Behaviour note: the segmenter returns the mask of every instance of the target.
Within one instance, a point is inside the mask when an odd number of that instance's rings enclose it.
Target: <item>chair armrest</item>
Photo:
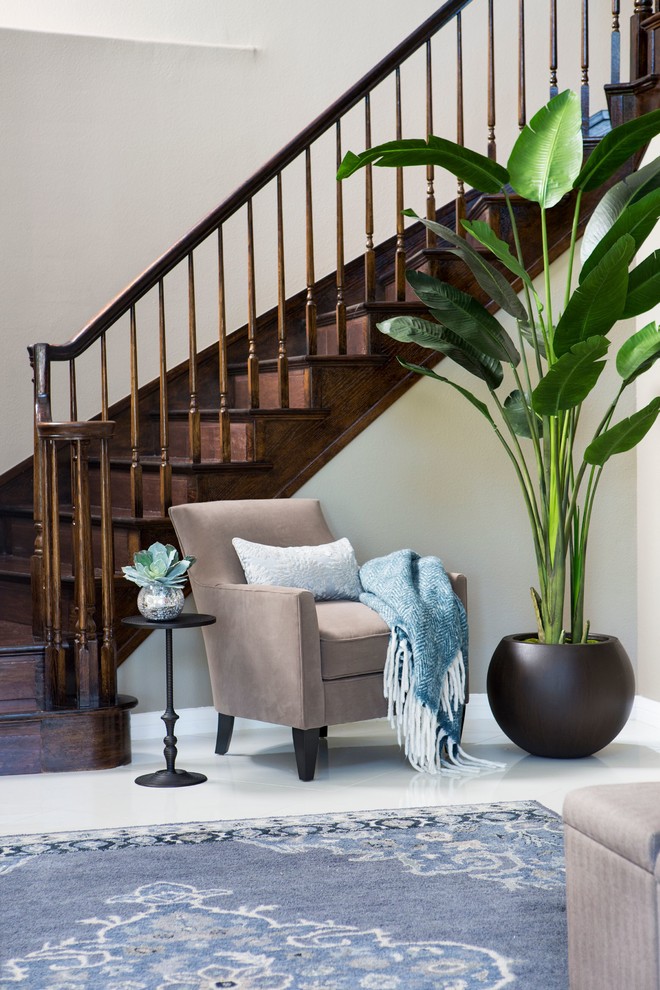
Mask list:
[[[325,704],[321,674],[320,641],[314,595],[301,589],[260,585],[232,584],[205,585],[191,581],[197,609],[216,615],[217,624],[203,628],[215,708],[224,714],[250,718],[304,729],[323,725],[325,721]]]

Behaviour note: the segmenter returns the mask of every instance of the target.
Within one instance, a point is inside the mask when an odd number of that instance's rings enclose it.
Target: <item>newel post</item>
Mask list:
[[[41,342],[28,349],[33,374],[34,396],[34,460],[33,483],[33,514],[35,533],[34,549],[31,562],[32,614],[33,635],[40,638],[44,636],[45,603],[44,598],[43,553],[43,523],[44,513],[42,485],[43,481],[42,444],[37,432],[37,423],[51,420],[50,407],[50,364],[47,344]]]
[[[653,0],[635,0],[633,13],[630,20],[630,80],[633,81],[647,75],[651,71],[649,37],[643,24],[653,13]]]

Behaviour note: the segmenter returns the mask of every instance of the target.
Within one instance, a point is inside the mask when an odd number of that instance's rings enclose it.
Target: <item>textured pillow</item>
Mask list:
[[[349,541],[343,538],[332,543],[314,546],[277,547],[250,542],[240,538],[234,538],[232,542],[243,568],[247,583],[300,588],[312,592],[316,600],[358,600],[362,590],[358,574],[359,570],[353,549]]]

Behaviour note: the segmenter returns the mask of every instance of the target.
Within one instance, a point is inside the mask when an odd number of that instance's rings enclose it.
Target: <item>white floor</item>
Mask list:
[[[290,730],[237,720],[229,755],[220,758],[214,754],[214,713],[209,709],[185,711],[177,724],[178,748],[177,767],[205,773],[209,781],[189,788],[157,789],[137,786],[133,779],[139,774],[163,768],[163,725],[156,713],[133,717],[133,764],[105,771],[0,777],[0,836],[151,824],[338,812],[350,810],[397,808],[533,799],[560,813],[566,792],[583,785],[660,779],[660,719],[654,720],[655,711],[637,702],[630,723],[610,746],[591,758],[565,761],[539,759],[525,754],[506,740],[492,719],[483,696],[476,696],[468,707],[463,745],[472,755],[507,764],[503,770],[458,777],[433,777],[415,772],[400,753],[394,734],[385,720],[331,727],[327,745],[322,742],[315,781],[304,783],[297,779]]]

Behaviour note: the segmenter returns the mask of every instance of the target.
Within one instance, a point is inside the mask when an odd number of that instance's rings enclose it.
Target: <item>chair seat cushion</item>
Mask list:
[[[329,680],[383,672],[390,635],[389,627],[377,613],[362,603],[350,601],[322,602],[316,604],[320,638],[322,679]]]

